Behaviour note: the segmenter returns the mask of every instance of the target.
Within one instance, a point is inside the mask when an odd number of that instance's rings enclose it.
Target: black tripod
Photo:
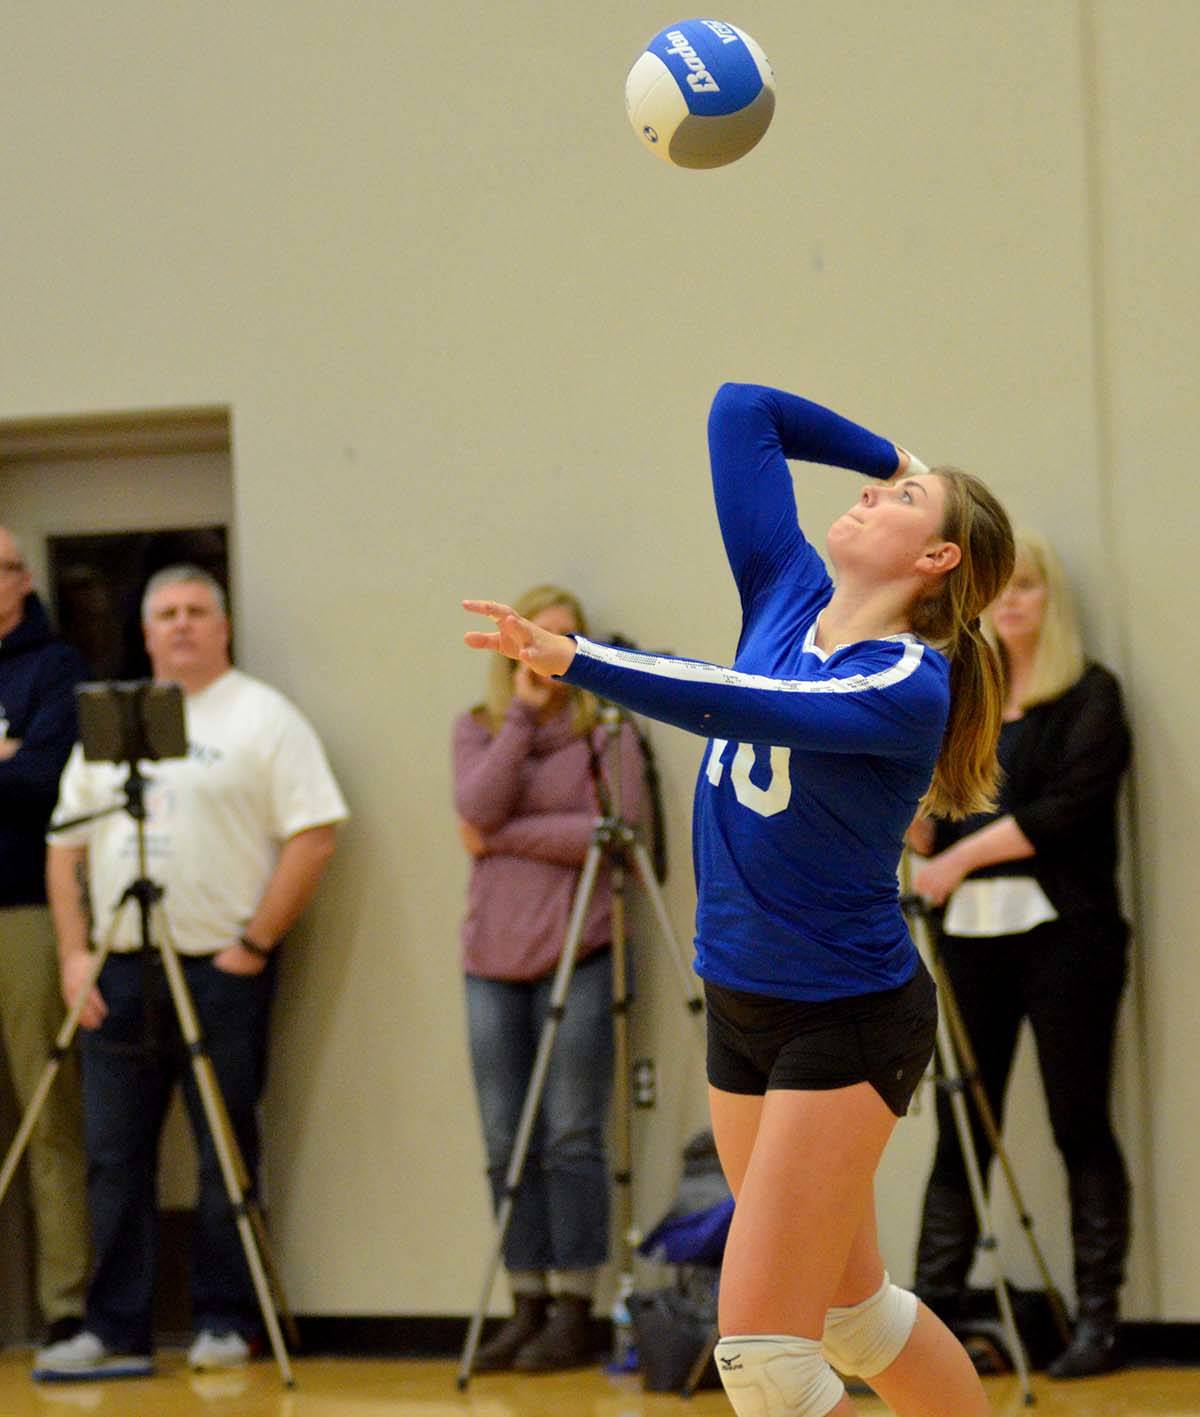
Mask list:
[[[60,831],[124,809],[134,820],[137,834],[138,876],[123,892],[101,945],[94,951],[88,976],[73,1002],[52,1047],[48,1062],[0,1170],[0,1201],[6,1193],[58,1071],[74,1040],[81,1012],[112,949],[123,914],[131,904],[138,908],[142,957],[149,963],[151,949],[159,953],[218,1159],[267,1333],[285,1386],[295,1385],[276,1310],[276,1299],[293,1346],[299,1347],[298,1333],[286,1303],[259,1205],[249,1193],[250,1179],[200,1028],[165,912],[163,888],[147,876],[145,838],[145,779],[139,771],[136,759],[130,759],[124,801],[106,810],[55,825]]]
[[[504,1182],[494,1248],[486,1268],[481,1297],[468,1329],[457,1377],[459,1390],[467,1386],[523,1171],[582,934],[601,864],[607,863],[610,871],[610,906],[613,977],[615,1158],[614,1181],[617,1185],[618,1293],[625,1299],[633,1289],[633,1254],[641,1238],[633,1223],[632,1198],[628,958],[625,912],[626,869],[631,866],[653,907],[660,929],[670,945],[688,1011],[699,1018],[704,1004],[672,926],[648,852],[621,814],[620,743],[621,713],[614,705],[603,705],[600,716],[607,734],[610,790],[606,790],[597,766],[593,773],[602,814],[595,825],[573,901],[563,948],[553,981],[547,1018],[543,1027]]]
[[[1017,1331],[1007,1284],[1001,1269],[998,1244],[991,1221],[986,1188],[968,1116],[966,1096],[969,1091],[989,1143],[999,1163],[1044,1286],[1056,1328],[1066,1347],[1072,1339],[1064,1301],[1053,1281],[1034,1231],[1033,1220],[1025,1205],[992,1108],[981,1079],[972,1045],[950,981],[937,951],[930,906],[921,896],[905,893],[901,902],[914,940],[925,959],[937,987],[939,1003],[937,1050],[940,1072],[937,1082],[947,1093],[964,1162],[979,1232],[978,1248],[988,1256],[1001,1321],[1027,1406],[1035,1402],[1029,1383],[1025,1351]],[[907,858],[903,870],[907,879]]]

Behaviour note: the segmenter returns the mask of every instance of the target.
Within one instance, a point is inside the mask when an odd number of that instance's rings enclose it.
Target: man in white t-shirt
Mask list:
[[[231,667],[223,591],[205,571],[181,565],[159,572],[147,585],[142,607],[143,629],[155,681],[175,681],[184,688],[188,756],[146,765],[146,874],[164,889],[164,911],[223,1096],[254,1185],[258,1154],[256,1110],[263,1084],[274,950],[312,896],[334,847],[335,829],[348,812],[314,729],[281,693]],[[193,1342],[188,1361],[197,1369],[238,1366],[261,1340],[261,1314],[157,952],[142,953],[139,911],[131,903],[111,930],[116,905],[139,872],[135,821],[120,811],[48,837],[47,880],[58,941],[63,996],[69,1004],[87,984],[91,966],[90,942],[111,939],[111,952],[80,1013],[85,1121],[95,1262],[82,1332],[38,1352],[33,1376],[48,1379],[143,1375],[153,1371],[151,1322],[157,1227],[155,1177],[159,1136],[173,1086],[181,1080],[199,1154],[199,1187],[192,1255]],[[62,777],[55,817],[64,822],[122,801],[126,767],[85,760],[77,744]]]

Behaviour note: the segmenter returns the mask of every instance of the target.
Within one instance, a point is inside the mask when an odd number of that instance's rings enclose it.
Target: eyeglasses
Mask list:
[[[20,572],[26,569],[25,563],[20,560],[0,560],[0,571],[14,573]]]

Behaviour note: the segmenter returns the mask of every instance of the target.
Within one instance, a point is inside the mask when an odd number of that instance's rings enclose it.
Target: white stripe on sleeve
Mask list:
[[[915,640],[906,641],[903,653],[893,666],[870,675],[853,674],[842,678],[800,679],[779,679],[737,671],[731,668],[706,662],[669,658],[594,643],[582,636],[576,636],[577,652],[599,662],[618,666],[666,679],[689,682],[719,684],[735,688],[770,690],[785,693],[822,693],[845,694],[887,688],[908,678],[917,668],[923,658],[924,644]]]

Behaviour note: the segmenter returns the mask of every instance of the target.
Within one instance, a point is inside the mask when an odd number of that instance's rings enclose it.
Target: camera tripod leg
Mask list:
[[[953,989],[938,951],[931,945],[930,965],[947,1017],[954,1047],[960,1058],[984,1132],[1000,1166],[1042,1281],[1055,1325],[1064,1346],[1070,1345],[1072,1333],[1064,1300],[1054,1283],[1043,1253],[1034,1233],[1032,1216],[1027,1210],[993,1110],[980,1076],[976,1057]]]
[[[257,1199],[251,1198],[246,1201],[247,1213],[267,1275],[270,1291],[281,1319],[288,1342],[294,1351],[301,1347],[299,1331],[285,1294],[262,1211]],[[242,1160],[230,1123],[229,1136],[234,1143],[234,1160]],[[249,1185],[249,1178],[247,1174],[239,1183],[244,1194]]]
[[[696,1391],[720,1339],[719,1327],[714,1325],[692,1366],[681,1389],[681,1395],[689,1399]]]
[[[247,1174],[210,1057],[207,1052],[182,967],[167,928],[164,915],[159,912],[158,946],[182,1035],[187,1045],[193,1072],[222,1173],[263,1319],[283,1382],[288,1388],[296,1386],[267,1277],[263,1256],[250,1217],[250,1203],[246,1196]]]
[[[690,960],[674,930],[648,851],[641,842],[631,837],[628,845],[639,880],[653,908],[660,931],[670,946],[670,956],[675,966],[684,1000],[689,1011],[702,1020],[704,1004]]]
[[[102,945],[94,952],[91,971],[71,1006],[50,1049],[48,1060],[0,1169],[0,1202],[5,1195],[28,1144],[64,1058],[70,1050],[78,1030],[78,1020],[111,950],[120,918],[119,908],[109,927]]]
[[[618,1255],[618,1291],[623,1299],[633,1292],[633,1254],[643,1238],[633,1223],[632,1113],[629,1103],[629,1002],[626,978],[625,899],[625,868],[612,866],[612,904],[619,904],[619,923],[613,920],[613,1040],[615,1044],[615,1086],[613,1090],[613,1107],[616,1113],[616,1166],[613,1178],[618,1186],[618,1213],[621,1248]],[[621,842],[652,908],[676,970],[687,1011],[703,1021],[704,1003],[690,965],[672,925],[649,852],[627,826],[622,826]],[[705,1368],[702,1361],[696,1376],[697,1384]],[[687,1383],[683,1390],[684,1398],[692,1395]]]
[[[607,823],[601,822],[594,831],[574,897],[564,945],[553,981],[547,1016],[540,1036],[533,1069],[523,1105],[504,1183],[504,1193],[496,1217],[496,1236],[491,1257],[487,1266],[480,1300],[472,1317],[462,1352],[456,1384],[461,1391],[467,1386],[512,1214],[539,1108],[552,1053],[576,960],[579,944],[607,839]]]
[[[1030,1386],[1027,1357],[1016,1325],[1007,1283],[1000,1264],[998,1243],[992,1226],[989,1205],[968,1116],[964,1083],[948,1019],[948,1010],[939,998],[936,1049],[963,1158],[980,1237],[978,1247],[988,1255],[1001,1322],[1021,1386],[1025,1405],[1032,1405],[1035,1399]],[[930,938],[925,902],[909,896],[905,902],[906,915],[913,940],[928,965],[940,992],[942,983],[940,965]]]
[[[280,1315],[287,1340],[294,1350],[300,1347],[299,1332],[286,1298],[263,1215],[257,1199],[248,1195],[251,1181],[236,1134],[209,1058],[203,1054],[203,1067],[213,1076],[212,1100],[220,1115],[223,1132],[228,1144],[238,1190],[243,1199],[246,1214],[254,1233],[256,1244],[266,1272],[275,1308]]]
[[[632,1272],[633,1253],[641,1237],[634,1226],[632,1194],[632,1130],[630,1110],[631,1055],[629,1021],[629,968],[625,902],[626,872],[623,856],[615,855],[610,872],[612,949],[613,1095],[612,1107],[614,1154],[613,1180],[618,1189],[616,1198],[618,1287],[621,1299],[626,1299],[633,1289]]]
[[[944,1011],[939,1013],[937,1048],[963,1157],[979,1228],[979,1248],[988,1254],[992,1272],[992,1281],[1003,1326],[1020,1382],[1026,1405],[1032,1405],[1033,1395],[1030,1388],[1026,1355],[1016,1325],[1007,1284],[1000,1265],[998,1244],[992,1225],[988,1203],[968,1118],[963,1084]]]

